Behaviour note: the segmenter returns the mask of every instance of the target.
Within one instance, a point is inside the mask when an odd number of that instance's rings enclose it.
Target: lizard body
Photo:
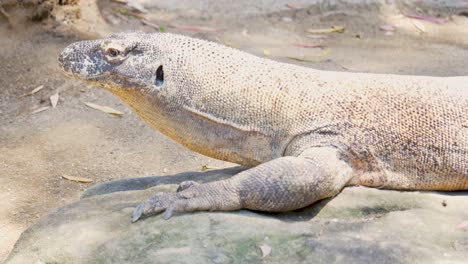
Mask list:
[[[268,211],[283,211],[301,208],[323,198],[334,196],[346,185],[358,185],[394,189],[419,190],[468,190],[468,77],[432,77],[322,71],[268,60],[211,42],[170,34],[133,32],[117,34],[105,39],[79,42],[66,47],[58,59],[65,73],[112,92],[133,108],[140,117],[162,133],[192,150],[211,157],[253,167],[228,180],[205,184],[186,183],[181,185],[181,191],[175,194],[159,194],[138,206],[133,217],[134,222],[142,215],[149,215],[165,211],[165,217],[170,217],[173,211],[254,209]]]

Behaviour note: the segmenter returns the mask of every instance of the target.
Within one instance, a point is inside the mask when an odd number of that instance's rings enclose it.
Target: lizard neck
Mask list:
[[[272,139],[258,131],[249,130],[234,126],[211,117],[209,114],[175,104],[158,95],[150,94],[144,90],[134,89],[129,90],[110,90],[132,108],[138,115],[143,120],[152,127],[173,140],[183,145],[191,150],[210,157],[242,165],[251,167],[272,159],[277,157],[277,153],[265,151],[271,149]]]

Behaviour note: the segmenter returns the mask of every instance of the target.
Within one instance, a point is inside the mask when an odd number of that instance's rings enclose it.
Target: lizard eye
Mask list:
[[[120,53],[120,51],[116,49],[112,48],[108,48],[106,52],[108,56],[113,57],[117,57]]]

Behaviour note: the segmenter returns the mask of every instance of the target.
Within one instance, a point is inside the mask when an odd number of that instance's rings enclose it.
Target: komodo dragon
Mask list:
[[[204,184],[182,182],[177,193],[160,193],[137,206],[133,213],[132,221],[164,211],[163,218],[168,219],[175,212],[203,210],[237,210],[242,208],[273,212],[287,211],[305,207],[321,199],[337,195],[344,186],[356,185],[401,190],[468,190],[468,77],[433,77],[323,71],[278,62],[258,57],[211,42],[168,33],[152,33],[132,32],[116,34],[104,39],[77,42],[65,48],[58,58],[60,66],[66,74],[107,90],[118,96],[155,129],[190,149],[207,156],[251,167],[229,179]]]

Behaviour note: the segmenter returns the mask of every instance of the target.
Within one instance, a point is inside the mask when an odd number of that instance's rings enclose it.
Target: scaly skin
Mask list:
[[[392,189],[417,190],[468,190],[468,77],[427,77],[321,71],[268,60],[210,42],[171,34],[134,32],[117,34],[105,39],[79,42],[66,47],[59,57],[60,66],[66,74],[110,91],[132,107],[138,115],[156,129],[192,150],[211,157],[252,167],[230,179],[206,184],[182,183],[179,192],[158,194],[135,208],[133,220],[165,211],[164,217],[168,218],[176,211],[249,209],[267,211],[289,211],[307,206],[318,200],[336,195],[345,185],[360,185]]]

